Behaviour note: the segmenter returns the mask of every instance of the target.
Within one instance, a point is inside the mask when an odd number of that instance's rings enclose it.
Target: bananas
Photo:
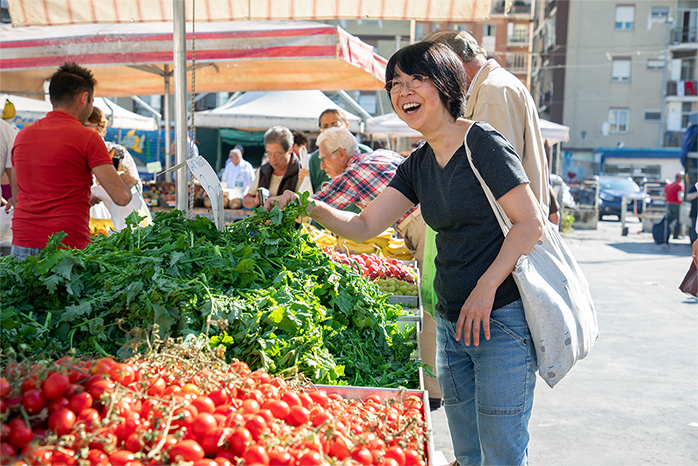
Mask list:
[[[395,232],[394,228],[389,228],[376,237],[361,243],[358,243],[348,239],[337,237],[327,230],[320,230],[308,223],[303,223],[303,231],[322,249],[329,247],[336,249],[345,253],[362,254],[369,254],[373,253],[379,256],[387,258],[393,258],[401,260],[411,260],[414,258],[406,247],[403,239],[397,239],[393,236]]]
[[[2,115],[2,119],[11,119],[15,117],[16,115],[16,110],[14,104],[8,99],[6,99],[4,106]]]

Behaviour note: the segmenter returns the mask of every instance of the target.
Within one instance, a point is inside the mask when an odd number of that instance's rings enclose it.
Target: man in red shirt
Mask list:
[[[683,181],[684,173],[680,172],[675,176],[675,181],[666,185],[664,189],[665,197],[667,204],[668,212],[667,223],[667,227],[670,231],[672,227],[672,223],[675,223],[673,230],[673,239],[679,239],[680,227],[679,217],[680,207],[683,201],[684,189],[684,185]]]
[[[117,205],[124,206],[130,202],[131,192],[117,172],[100,135],[84,126],[93,109],[93,94],[96,81],[90,71],[73,63],[64,63],[50,78],[49,93],[53,107],[46,117],[18,132],[12,151],[12,164],[15,170],[18,191],[13,220],[13,241],[11,254],[19,261],[29,256],[36,256],[46,247],[49,236],[62,231],[68,234],[61,243],[66,247],[85,248],[90,241],[89,216],[90,205],[98,200],[91,200],[91,187],[94,175]]]

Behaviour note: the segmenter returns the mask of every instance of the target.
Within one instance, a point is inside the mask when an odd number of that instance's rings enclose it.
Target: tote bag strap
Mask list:
[[[467,157],[472,170],[478,179],[502,230],[505,237],[513,226],[513,224],[503,209],[482,177],[479,171],[473,163],[471,151],[467,142],[467,137],[472,125],[471,125],[466,132],[464,139],[464,145]],[[543,218],[548,218],[543,208],[540,204],[538,204]]]

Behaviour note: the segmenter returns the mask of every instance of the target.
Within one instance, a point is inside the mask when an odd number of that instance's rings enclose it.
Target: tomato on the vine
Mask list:
[[[46,405],[46,399],[42,391],[38,389],[31,389],[23,393],[21,402],[23,407],[29,415],[38,414]]]
[[[179,441],[169,449],[169,454],[171,462],[184,461],[195,461],[204,458],[205,454],[204,450],[198,442],[191,439]]]
[[[270,463],[270,459],[268,454],[265,448],[259,445],[252,445],[244,452],[243,457],[245,464],[250,465],[254,464],[269,465]]]
[[[48,422],[48,426],[50,430],[55,432],[60,437],[69,433],[76,422],[76,414],[68,408],[63,407],[53,412],[49,417]]]
[[[123,363],[115,363],[109,370],[109,375],[111,380],[116,383],[119,383],[124,386],[128,386],[135,381],[135,370],[133,366],[129,364]]]

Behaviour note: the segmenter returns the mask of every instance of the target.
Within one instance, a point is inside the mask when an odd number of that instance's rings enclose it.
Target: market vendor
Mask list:
[[[381,193],[392,179],[398,166],[406,159],[398,153],[384,149],[378,149],[370,153],[362,153],[359,149],[357,140],[347,128],[333,127],[322,132],[317,139],[320,165],[331,181],[311,198],[323,202],[337,209],[344,210],[346,206],[354,204],[362,210]],[[395,224],[395,228],[403,237],[406,245],[420,266],[423,259],[426,225],[422,217],[420,207],[416,206],[404,214]]]
[[[122,206],[127,205],[131,199],[131,192],[115,169],[104,142],[100,135],[84,126],[93,109],[93,98],[96,81],[91,71],[74,63],[64,63],[50,78],[49,93],[53,108],[46,116],[18,133],[12,151],[12,164],[15,170],[18,191],[13,220],[13,237],[11,254],[18,260],[37,255],[44,249],[50,236],[62,231],[68,234],[62,241],[63,246],[84,249],[90,241],[89,210],[92,201],[90,191],[93,173],[115,203]]]
[[[244,196],[242,203],[245,208],[251,209],[260,205],[258,188],[266,188],[272,197],[289,190],[296,192],[300,189],[303,180],[308,174],[308,170],[301,170],[299,157],[293,153],[294,136],[288,128],[280,126],[275,126],[267,130],[263,139],[265,150],[264,154],[269,160],[261,166],[253,183],[247,195]]]

